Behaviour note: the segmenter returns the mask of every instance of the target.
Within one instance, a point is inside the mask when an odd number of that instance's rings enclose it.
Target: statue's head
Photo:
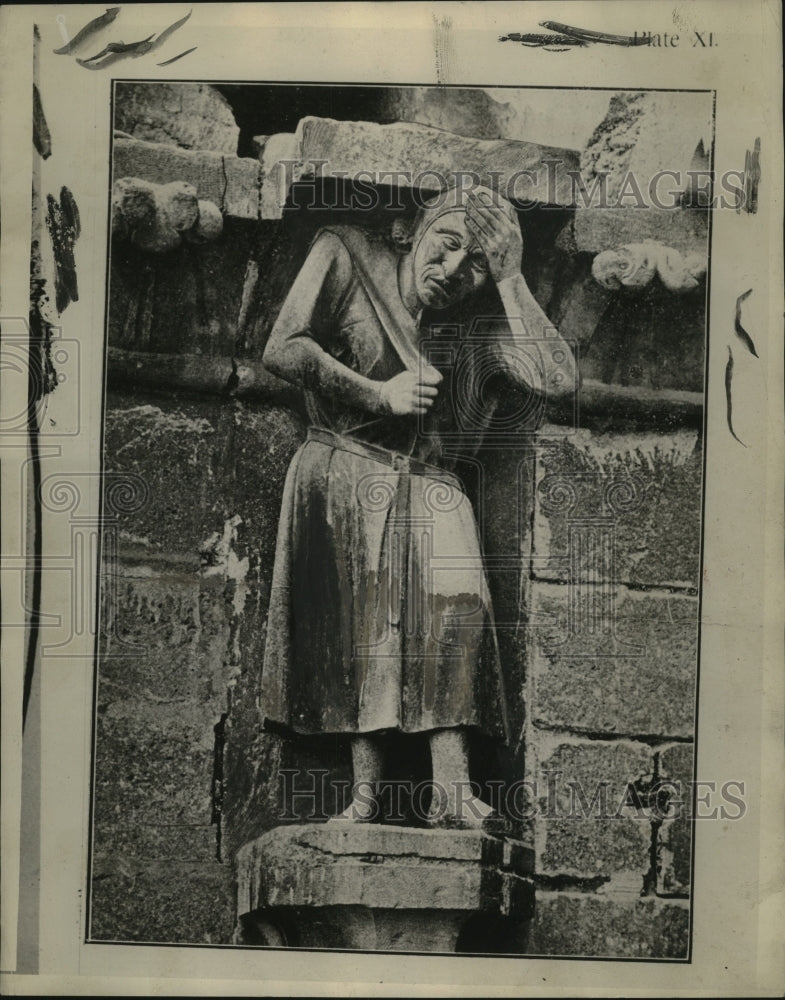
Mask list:
[[[481,186],[468,188],[452,187],[438,194],[423,205],[418,214],[415,224],[411,250],[414,286],[419,301],[426,307],[439,310],[453,305],[478,291],[488,279],[488,264],[483,250],[466,227],[466,205],[471,194],[479,195],[483,192],[497,201],[517,224],[517,218],[513,206],[504,198]]]

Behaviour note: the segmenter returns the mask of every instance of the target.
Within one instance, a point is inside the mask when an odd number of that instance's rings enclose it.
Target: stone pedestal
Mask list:
[[[532,851],[520,842],[494,837],[479,831],[442,831],[388,826],[329,823],[278,827],[242,847],[237,854],[239,940],[245,944],[423,952],[493,951],[506,942],[505,950],[517,951],[514,942],[524,937],[526,924],[533,914]]]

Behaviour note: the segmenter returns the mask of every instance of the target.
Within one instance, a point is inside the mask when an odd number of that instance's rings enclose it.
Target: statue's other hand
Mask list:
[[[395,415],[402,416],[427,414],[438,394],[437,386],[444,377],[434,369],[416,373],[405,371],[381,384],[380,394],[383,411]]]

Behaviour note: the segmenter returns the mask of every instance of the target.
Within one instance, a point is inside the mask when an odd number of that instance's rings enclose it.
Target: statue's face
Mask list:
[[[455,210],[440,216],[423,231],[420,225],[415,233],[413,244],[414,249],[412,262],[415,288],[418,299],[424,306],[434,309],[444,309],[460,301],[481,288],[487,279],[488,269],[486,257],[476,241],[467,231],[464,210]]]

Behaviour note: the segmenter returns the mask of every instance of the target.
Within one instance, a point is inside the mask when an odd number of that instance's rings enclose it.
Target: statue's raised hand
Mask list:
[[[439,393],[437,387],[444,377],[435,369],[429,368],[417,373],[406,371],[381,384],[380,394],[383,411],[401,416],[426,414]]]
[[[486,256],[490,275],[497,284],[504,279],[521,273],[523,242],[519,225],[502,208],[497,202],[484,192],[471,194],[467,200],[466,217],[466,228],[477,241]]]

